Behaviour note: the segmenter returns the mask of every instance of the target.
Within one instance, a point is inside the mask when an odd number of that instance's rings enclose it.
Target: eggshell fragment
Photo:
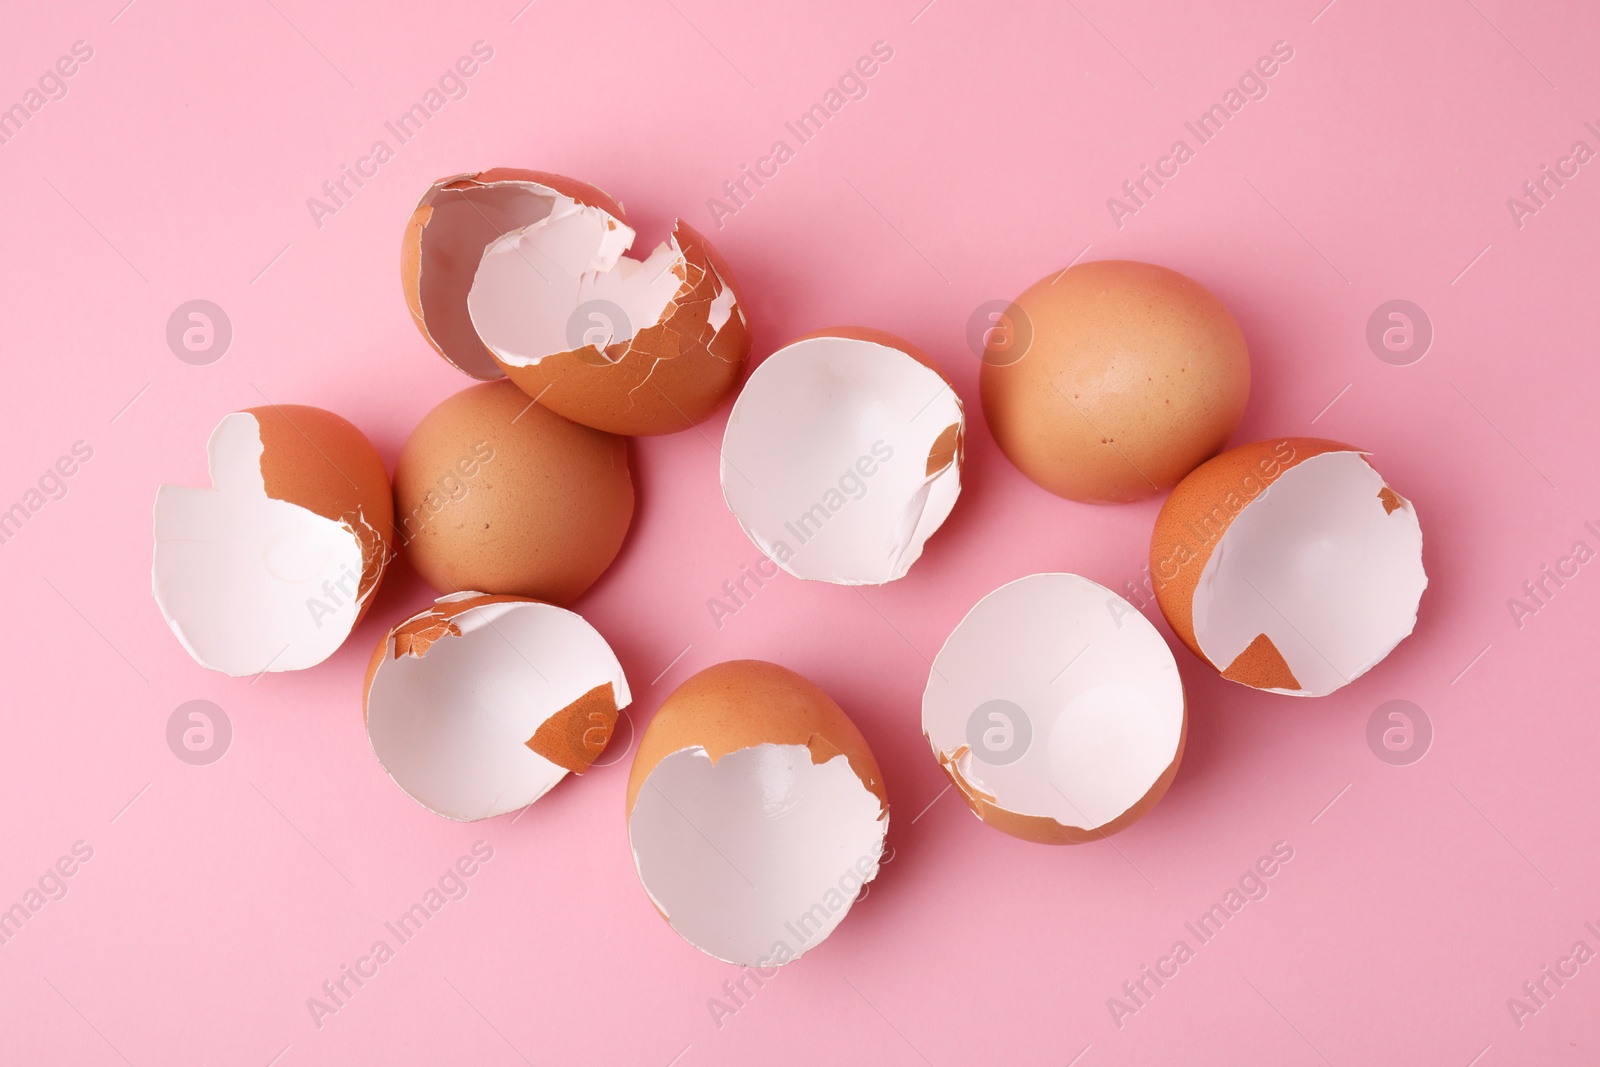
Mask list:
[[[721,477],[725,501],[752,542],[781,568],[797,577],[846,585],[881,584],[904,576],[952,509],[960,492],[965,424],[962,403],[949,382],[925,354],[895,336],[871,329],[843,328],[808,335],[772,354],[753,372],[734,405],[723,441]]]
[[[337,650],[364,615],[389,559],[394,531],[390,486],[381,458],[359,429],[330,411],[299,405],[275,405],[230,413],[216,427],[207,445],[212,489],[162,484],[155,501],[152,591],[164,618],[185,649],[200,665],[234,676],[302,669],[320,663]]]
[[[1098,839],[1126,828],[1152,808],[1173,782],[1184,750],[1187,720],[1183,689],[1171,651],[1150,622],[1122,598],[1090,580],[1074,574],[1054,573],[1022,577],[985,596],[956,627],[936,658],[923,698],[923,731],[942,767],[980,820],[1017,838],[1045,844],[1072,844]]]
[[[1412,632],[1427,577],[1423,567],[1421,530],[1412,504],[1392,489],[1359,450],[1329,440],[1280,437],[1235,448],[1202,465],[1176,488],[1158,514],[1151,545],[1151,568],[1157,600],[1175,633],[1193,652],[1230,679],[1251,687],[1298,696],[1325,696],[1361,676]]]
[[[458,367],[479,378],[509,377],[548,408],[584,425],[626,435],[662,434],[688,428],[708,417],[737,382],[750,349],[750,333],[731,270],[707,240],[679,219],[671,236],[642,261],[624,256],[636,237],[619,203],[597,189],[571,179],[532,171],[498,170],[446,179],[430,189],[414,213],[402,259],[402,276],[415,320],[431,343]]]
[[[620,711],[632,700],[621,665],[605,640],[581,616],[561,608],[523,598],[464,592],[445,596],[386,635],[369,663],[364,695],[366,727],[374,753],[398,786],[430,811],[462,822],[513,812],[541,797],[568,773],[583,774],[606,747]]]
[[[1019,296],[1007,313],[1013,321],[1026,322],[1031,340],[1020,353],[1008,344],[1013,331],[993,333],[980,373],[982,401],[989,428],[1006,456],[1035,483],[1067,499],[1091,503],[1130,502],[1163,492],[1222,447],[1243,416],[1251,379],[1247,346],[1235,319],[1215,296],[1190,278],[1157,265],[1126,261],[1087,262],[1042,279]]]
[[[564,606],[579,597],[609,567],[623,543],[633,515],[634,495],[626,439],[573,423],[535,403],[508,381],[478,384],[447,398],[422,419],[401,451],[394,475],[399,532],[409,561],[436,591],[484,590],[530,597]]]
[[[742,965],[774,967],[796,959],[829,935],[849,910],[860,888],[876,876],[888,822],[888,801],[879,767],[857,728],[825,693],[797,673],[770,663],[748,660],[722,663],[697,673],[666,698],[641,739],[628,784],[626,817],[636,866],[647,894],[668,923],[686,941],[715,958]]]

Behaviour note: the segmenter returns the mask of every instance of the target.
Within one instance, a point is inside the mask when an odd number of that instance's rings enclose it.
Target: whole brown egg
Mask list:
[[[605,571],[619,551],[633,517],[634,497],[626,439],[577,424],[540,406],[508,380],[475,385],[446,399],[422,419],[403,448],[394,471],[395,521],[404,551],[418,573],[439,593],[472,591],[528,597],[563,606],[575,600]]]
[[[1251,383],[1248,350],[1238,324],[1219,300],[1196,281],[1165,267],[1130,261],[1101,261],[1082,264],[1040,280],[1016,299],[1006,313],[1005,331],[992,331],[980,375],[981,398],[989,428],[1004,453],[1030,479],[1059,496],[1088,503],[1129,502],[1164,492],[1223,447],[1243,415]]]

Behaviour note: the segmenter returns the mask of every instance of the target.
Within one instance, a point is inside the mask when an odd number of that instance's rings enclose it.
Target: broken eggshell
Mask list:
[[[1203,464],[1177,486],[1158,514],[1151,543],[1150,568],[1158,603],[1177,636],[1196,654],[1229,679],[1255,688],[1297,696],[1326,696],[1364,674],[1412,632],[1427,577],[1423,567],[1421,530],[1412,504],[1389,487],[1360,450],[1336,442],[1310,438],[1278,438],[1237,447]]]
[[[510,813],[540,798],[568,773],[583,774],[607,746],[620,711],[632,700],[621,665],[603,637],[580,615],[559,607],[519,597],[463,592],[441,597],[433,607],[405,621],[384,637],[369,663],[364,695],[366,729],[373,751],[391,778],[413,799],[435,813],[461,822]]]
[[[555,175],[509,168],[441,180],[428,190],[412,216],[402,252],[402,278],[413,317],[429,342],[461,370],[485,380],[505,375],[547,407],[581,424],[618,434],[647,435],[681,431],[710,416],[738,380],[749,352],[750,333],[730,269],[708,241],[679,219],[671,236],[642,261],[624,255],[636,237],[619,203],[593,186]]]
[[[964,433],[963,406],[950,383],[924,353],[898,337],[869,328],[841,328],[810,334],[771,354],[751,375],[735,403],[725,431],[720,475],[725,501],[753,544],[785,571],[797,577],[846,585],[881,584],[903,577],[951,511],[960,492]]]
[[[200,665],[234,676],[302,669],[320,663],[337,650],[364,615],[391,554],[393,510],[389,481],[381,458],[359,428],[329,411],[301,405],[274,405],[227,414],[207,442],[211,489],[162,484],[155,501],[152,591],[164,618],[185,649]]]
[[[681,937],[708,955],[734,964],[775,967],[798,957],[828,936],[848,912],[862,886],[876,877],[888,822],[888,801],[880,770],[863,737],[839,706],[815,685],[793,671],[767,662],[749,660],[720,663],[691,677],[666,698],[642,736],[629,779],[626,804],[629,837],[641,882],[656,908]]]
[[[1043,844],[1071,844],[1094,840],[1126,828],[1153,807],[1174,780],[1183,753],[1187,722],[1185,697],[1172,652],[1151,623],[1122,597],[1074,573],[1045,573],[1020,578],[986,595],[958,624],[935,659],[923,699],[922,728],[940,764],[980,820],[1012,836]]]

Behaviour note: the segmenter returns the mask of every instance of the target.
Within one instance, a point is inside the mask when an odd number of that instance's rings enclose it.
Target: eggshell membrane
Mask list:
[[[237,676],[309,667],[331,655],[365,615],[393,550],[393,514],[388,479],[381,458],[360,430],[330,411],[301,405],[271,405],[234,413],[222,419],[208,443],[211,489],[162,485],[155,504],[152,591],[174,635],[200,665]]]
[[[451,176],[431,184],[409,218],[402,243],[401,280],[408,309],[421,334],[438,353],[463,372],[485,381],[500,378],[504,373],[477,335],[467,310],[467,295],[486,246],[504,234],[538,221],[550,212],[549,190],[622,219],[622,206],[604,192],[588,184],[554,174],[514,168],[494,168],[486,171]]]
[[[982,402],[991,432],[1007,457],[1030,479],[1057,495],[1088,503],[1128,502],[1164,492],[1223,446],[1240,421],[1248,399],[1250,374],[1247,345],[1234,317],[1207,289],[1183,275],[1159,266],[1125,260],[1084,263],[1040,280],[1017,298],[1008,314],[1026,316],[1032,339],[1023,354],[987,350],[979,376]]]
[[[512,812],[538,799],[568,773],[583,774],[609,743],[619,713],[632,699],[620,664],[598,632],[577,614],[532,599],[467,592],[451,594],[392,629],[377,645],[367,667],[363,691],[363,715],[374,752],[399,787],[429,810],[460,822]],[[376,695],[389,703],[388,721],[374,724],[375,687],[385,666],[409,664],[414,670]],[[452,700],[445,708],[406,709],[406,703],[435,697],[441,687]],[[417,672],[427,667],[438,671],[431,679]]]
[[[961,400],[947,376],[921,349],[890,333],[866,327],[834,327],[805,334],[768,357],[755,372],[736,403],[725,433],[721,474],[724,499],[754,544],[785,571],[800,578],[851,585],[880,584],[905,576],[950,513],[960,493],[966,418]],[[902,470],[891,484],[901,490],[884,514],[875,513],[891,486],[882,484],[889,462],[872,452],[878,466],[860,497],[852,497],[814,530],[806,520],[837,486],[833,481],[867,454],[865,438],[880,429],[898,451],[907,435],[920,435],[918,469],[908,484]],[[926,397],[926,382],[898,381],[895,396],[885,395],[890,367],[864,365],[884,348],[905,356],[949,392]],[[859,379],[846,383],[852,360],[807,345],[818,340],[861,342]],[[910,423],[943,413],[952,420],[934,436]],[[893,418],[896,404],[910,420],[904,428],[881,420]],[[846,432],[835,434],[826,419],[842,417]],[[794,523],[798,522],[809,535],[801,542]],[[856,502],[871,495],[873,504],[862,508]],[[849,511],[842,523],[832,516]]]
[[[708,418],[719,407],[741,377],[752,342],[733,275],[724,258],[697,232],[679,219],[673,231],[673,242],[681,252],[681,262],[671,269],[681,284],[659,321],[638,325],[632,338],[607,345],[603,356],[592,347],[547,354],[531,365],[519,366],[496,358],[503,373],[542,404],[578,422],[622,435],[653,435],[682,431]]]
[[[693,676],[666,698],[639,742],[626,793],[626,815],[637,868],[652,902],[684,940],[719,959],[753,966],[787,963],[826,937],[848,913],[854,892],[823,909],[827,921],[814,935],[773,958],[769,938],[790,940],[779,920],[814,911],[812,898],[825,896],[844,874],[858,887],[875,877],[888,817],[887,795],[877,762],[855,725],[822,690],[795,672],[758,660],[720,663]],[[677,851],[707,841],[713,854],[702,866]],[[664,804],[640,799],[647,784],[664,796]],[[753,881],[738,869],[730,854],[758,873]]]
[[[1014,837],[1041,844],[1077,844],[1101,839],[1124,829],[1145,815],[1165,794],[1178,773],[1187,739],[1187,703],[1172,654],[1155,628],[1125,600],[1088,579],[1073,574],[1036,574],[1008,583],[981,599],[950,635],[933,664],[923,699],[923,731],[939,763],[980,821]],[[1020,757],[1002,764],[977,758],[968,742],[968,722],[991,700],[1012,701],[1032,723],[1031,741]]]
[[[1325,695],[1326,685],[1309,691],[1271,637],[1263,630],[1226,662],[1218,662],[1204,650],[1198,631],[1197,597],[1205,582],[1218,580],[1219,547],[1236,539],[1235,523],[1252,507],[1271,506],[1275,498],[1268,492],[1289,473],[1315,460],[1317,466],[1343,455],[1370,475],[1371,503],[1359,489],[1347,507],[1368,506],[1387,517],[1402,513],[1393,523],[1407,522],[1414,531],[1417,523],[1410,504],[1384,482],[1359,450],[1326,439],[1287,437],[1254,442],[1225,452],[1199,467],[1176,488],[1158,514],[1152,537],[1150,568],[1157,601],[1174,632],[1190,650],[1229,679],[1251,687],[1293,695]],[[1382,594],[1406,599],[1405,589],[1414,585],[1418,599],[1427,582],[1420,563],[1420,532],[1416,533],[1415,576],[1398,575],[1384,580]],[[1387,650],[1346,674],[1319,652],[1315,654],[1340,677],[1336,688],[1358,677],[1387,654]],[[1326,481],[1318,496],[1338,507],[1346,507],[1344,496],[1334,496],[1334,483]],[[1411,554],[1402,528],[1396,530],[1402,541],[1384,548],[1402,560]],[[1247,553],[1258,559],[1270,548],[1256,543]],[[1304,637],[1293,619],[1286,619],[1289,635]],[[1318,614],[1329,615],[1343,610],[1331,602]],[[1329,528],[1321,536],[1325,539],[1350,531]],[[1268,613],[1283,619],[1276,603],[1268,601]],[[1324,545],[1317,557],[1337,561]],[[1296,546],[1287,543],[1278,553],[1294,553]],[[1353,618],[1349,626],[1375,625]],[[1416,599],[1408,605],[1414,625]],[[1409,624],[1388,649],[1410,632]],[[1372,555],[1378,548],[1370,544],[1363,554]],[[1212,597],[1229,595],[1218,586]],[[1284,608],[1305,610],[1285,602]]]
[[[419,574],[438,591],[485,590],[568,604],[590,587],[616,558],[630,525],[635,500],[625,439],[571,422],[533,402],[511,382],[477,384],[448,398],[424,417],[402,449],[395,472],[395,497],[405,552]],[[462,460],[481,455],[485,442],[493,454],[464,477]],[[450,499],[447,489],[465,484],[459,499]]]

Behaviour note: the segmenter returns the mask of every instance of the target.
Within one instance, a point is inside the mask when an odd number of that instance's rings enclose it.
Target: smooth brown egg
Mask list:
[[[1059,496],[1090,503],[1129,502],[1164,492],[1221,449],[1242,418],[1250,388],[1248,348],[1233,315],[1208,290],[1183,274],[1155,265],[1124,260],[1084,263],[1043,279],[1020,295],[1007,312],[1009,330],[992,332],[980,376],[982,403],[991,432],[1004,453],[1030,479]]]
[[[572,602],[596,581],[617,555],[633,517],[634,494],[625,439],[569,421],[540,406],[508,380],[475,385],[446,399],[422,419],[401,451],[394,479],[397,527],[403,550],[419,574],[440,593],[470,590],[530,597],[561,606]]]

